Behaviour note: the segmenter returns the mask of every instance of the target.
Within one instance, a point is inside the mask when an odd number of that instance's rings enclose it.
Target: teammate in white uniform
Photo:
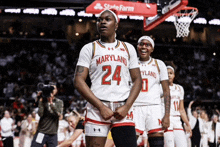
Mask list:
[[[169,79],[169,85],[171,98],[170,115],[170,127],[164,131],[164,139],[165,147],[187,147],[187,143],[186,136],[185,132],[184,132],[181,120],[181,118],[187,127],[189,129],[185,131],[191,133],[191,129],[188,118],[187,117],[184,106],[184,90],[182,86],[178,84],[173,83],[175,76],[175,64],[174,66],[173,62],[166,62],[167,66],[167,70]],[[164,106],[164,98],[162,98],[162,106]],[[164,109],[162,109],[163,115],[164,113]]]
[[[100,35],[100,39],[85,45],[82,49],[80,53],[75,75],[74,84],[77,89],[84,98],[89,102],[87,106],[87,112],[85,118],[85,124],[86,146],[104,146],[109,130],[111,129],[113,139],[116,146],[136,147],[136,137],[133,119],[132,106],[141,89],[141,79],[140,70],[138,66],[138,61],[135,49],[131,44],[117,40],[115,37],[118,26],[118,18],[115,12],[111,10],[105,10],[101,12],[97,22],[97,28]],[[90,89],[85,81],[87,77],[89,74],[92,84]],[[129,84],[130,79],[132,79],[133,84],[132,88]]]
[[[137,135],[142,134],[146,128],[148,135],[148,139],[150,146],[155,147],[163,147],[164,143],[163,135],[163,131],[169,127],[169,121],[170,101],[170,97],[168,81],[168,76],[166,67],[163,61],[155,59],[150,56],[154,49],[154,41],[148,36],[142,36],[138,41],[137,49],[139,56],[139,66],[141,71],[142,79],[142,89],[139,95],[134,104],[134,117],[136,128]],[[162,120],[161,108],[160,89],[160,82],[163,87],[163,91],[165,98],[165,108],[166,112]]]

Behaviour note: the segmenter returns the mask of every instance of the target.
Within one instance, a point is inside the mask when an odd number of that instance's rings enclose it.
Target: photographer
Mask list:
[[[47,85],[41,84],[42,85],[38,85],[38,87],[41,91],[41,95],[38,104],[38,109],[39,107],[38,113],[40,117],[40,118],[36,134],[35,133],[34,137],[32,141],[31,147],[43,147],[46,143],[47,147],[53,147],[57,146],[58,143],[57,138],[57,132],[58,128],[59,116],[62,115],[63,111],[63,101],[55,97],[55,96],[57,92],[57,88],[55,84],[51,84]]]

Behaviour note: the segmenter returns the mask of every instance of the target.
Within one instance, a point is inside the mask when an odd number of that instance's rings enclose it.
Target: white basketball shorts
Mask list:
[[[89,103],[87,103],[87,110],[85,118],[85,135],[88,136],[94,136],[103,137],[107,137],[109,131],[111,127],[126,126],[135,126],[133,119],[133,108],[130,109],[127,115],[124,119],[120,120],[117,120],[117,119],[113,117],[107,121],[103,119],[99,111],[99,110]],[[113,111],[115,111],[116,108],[121,106],[125,104],[125,102],[102,102]]]
[[[134,117],[135,127],[137,135],[139,135],[143,134],[144,130],[146,130],[148,134],[158,132],[163,132],[162,127],[162,118],[161,105],[139,105],[137,106],[133,106],[134,110],[133,109],[134,113],[133,112]]]

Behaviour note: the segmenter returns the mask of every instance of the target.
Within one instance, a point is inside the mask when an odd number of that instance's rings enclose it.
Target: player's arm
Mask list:
[[[163,118],[162,123],[163,129],[165,129],[169,127],[170,123],[169,117],[170,115],[170,99],[171,99],[170,95],[169,84],[168,80],[164,80],[162,81],[161,82],[161,83],[163,91],[164,100],[165,114]]]
[[[83,133],[83,129],[76,129],[73,135],[67,140],[66,140],[57,146],[58,147],[64,147],[69,146]]]
[[[111,118],[113,116],[113,112],[102,103],[93,93],[88,86],[86,82],[86,79],[88,75],[89,69],[85,67],[81,66],[77,66],[76,68],[74,81],[74,85],[75,87],[78,91],[84,98],[85,99],[95,107],[99,110],[103,118],[104,119],[106,120]]]
[[[130,106],[131,107],[138,96],[140,92],[142,85],[142,80],[140,72],[140,69],[138,68],[133,68],[135,69],[130,69],[130,73],[133,85],[131,89],[130,94],[127,100],[125,106],[126,104],[129,108],[130,110]]]
[[[138,68],[133,68],[135,69],[130,69],[130,73],[133,84],[133,85],[130,92],[129,96],[125,104],[126,105],[124,105],[118,109],[116,111],[114,114],[115,118],[119,119],[123,119],[127,114],[129,110],[138,96],[139,93],[141,89],[142,83],[141,84],[142,80],[141,78],[140,69]]]
[[[182,100],[180,100],[179,109],[180,114],[183,121],[187,127],[186,133],[187,132],[191,133],[191,129],[188,118],[185,111],[184,105],[184,101]]]

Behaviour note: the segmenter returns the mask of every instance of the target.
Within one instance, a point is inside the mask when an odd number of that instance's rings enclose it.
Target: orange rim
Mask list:
[[[198,9],[194,7],[186,7],[188,6],[184,7],[178,12],[173,15],[176,16],[187,16],[191,15],[195,13],[198,13]],[[186,11],[184,12],[180,12],[185,10],[194,10],[195,11],[190,11],[188,14]]]

